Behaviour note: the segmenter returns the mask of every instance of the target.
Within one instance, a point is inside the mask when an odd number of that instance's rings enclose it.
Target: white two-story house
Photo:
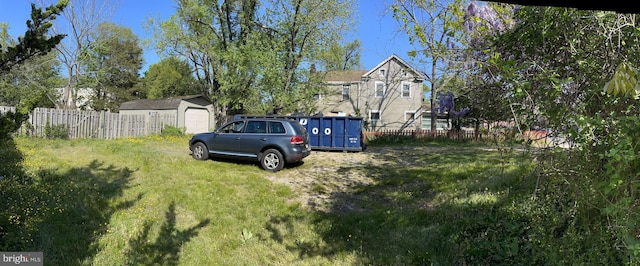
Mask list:
[[[324,115],[347,115],[363,117],[365,121],[365,130],[372,131],[387,130],[412,129],[421,128],[421,115],[423,111],[423,82],[426,78],[425,74],[414,68],[396,55],[392,55],[370,70],[342,71],[328,72],[325,78],[326,90],[324,94],[318,96],[317,109]]]

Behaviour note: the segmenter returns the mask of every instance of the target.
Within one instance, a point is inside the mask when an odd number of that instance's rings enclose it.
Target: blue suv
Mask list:
[[[206,160],[212,157],[221,157],[239,159],[257,160],[263,169],[274,172],[281,170],[285,163],[293,163],[301,161],[310,154],[309,136],[305,128],[297,120],[269,118],[249,118],[235,120],[225,124],[213,132],[195,134],[189,141],[189,146],[193,158],[199,160]]]

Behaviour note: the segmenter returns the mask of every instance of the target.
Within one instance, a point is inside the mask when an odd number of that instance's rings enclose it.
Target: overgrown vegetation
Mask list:
[[[399,146],[373,142],[367,151],[376,161],[340,166],[334,174],[340,178],[356,172],[372,178],[374,183],[357,185],[352,194],[331,193],[327,195],[337,203],[326,212],[314,212],[295,203],[296,192],[284,185],[270,182],[256,164],[231,161],[213,161],[199,162],[191,159],[185,143],[188,137],[168,137],[155,136],[138,139],[88,140],[50,140],[23,138],[3,142],[0,151],[0,197],[0,250],[36,250],[44,252],[47,263],[68,265],[183,264],[224,264],[232,261],[238,264],[361,264],[520,265],[524,264],[619,265],[635,263],[619,245],[614,228],[598,208],[598,198],[575,182],[543,171],[550,164],[567,166],[578,154],[563,150],[555,150],[543,163],[517,150],[502,154],[491,145],[475,143],[406,142]],[[323,161],[313,159],[313,155],[302,165],[283,169],[282,174],[307,170]],[[579,194],[593,201],[572,201]],[[417,152],[409,147],[425,147],[429,152]]]
[[[150,138],[107,140],[63,140],[66,128],[48,127],[46,140],[10,137],[36,105],[43,103],[42,93],[13,93],[13,89],[31,90],[13,81],[16,67],[49,52],[64,36],[44,36],[67,0],[44,10],[33,8],[33,20],[25,37],[12,44],[3,33],[0,73],[11,85],[4,100],[20,103],[16,112],[0,116],[0,250],[36,250],[45,252],[47,264],[229,264],[400,264],[490,265],[499,264],[635,265],[640,263],[638,172],[640,165],[640,124],[637,97],[640,44],[637,15],[561,8],[523,7],[494,3],[483,5],[454,1],[455,6],[435,5],[434,1],[398,1],[393,13],[425,51],[434,63],[430,83],[433,96],[441,89],[459,87],[457,107],[471,107],[468,115],[478,129],[483,120],[499,121],[506,126],[504,134],[495,134],[492,145],[420,140],[403,137],[379,137],[369,145],[428,146],[435,148],[424,153],[372,151],[380,164],[363,164],[338,169],[344,179],[355,170],[373,178],[376,183],[357,186],[355,195],[331,194],[327,196],[359,208],[315,213],[290,202],[296,191],[268,182],[254,164],[216,161],[196,162],[189,158],[184,134],[174,127]],[[317,16],[283,16],[272,20],[275,24],[255,27],[257,1],[250,1],[234,10],[197,2],[181,4],[175,17],[162,24],[159,49],[192,55],[187,58],[204,66],[201,91],[212,91],[223,111],[236,112],[252,109],[279,113],[299,107],[288,103],[310,102],[320,91],[310,69],[298,68],[306,61],[330,64],[330,55],[309,52],[329,47],[347,24],[314,37],[310,34],[326,21],[349,21],[349,10],[340,5],[328,6]],[[569,150],[558,147],[535,148],[515,142],[517,133],[541,127],[553,137],[573,144]],[[417,21],[425,16],[410,13],[423,9],[438,15],[446,31],[428,32],[433,21]],[[136,76],[128,80],[102,82],[110,89],[132,88]],[[313,47],[300,47],[299,31],[313,37]],[[463,73],[459,75],[436,77],[436,59],[443,59],[444,74]],[[203,24],[233,31],[218,36]],[[106,51],[92,50],[95,61],[82,64],[96,64]],[[316,183],[311,188],[318,193],[329,193],[327,187]],[[291,10],[284,5],[273,14],[286,14]],[[264,51],[285,51],[270,58]],[[270,67],[248,63],[256,58]],[[248,106],[249,101],[266,103],[260,106]],[[137,88],[128,95],[145,94]],[[194,25],[190,17],[204,18]],[[266,95],[270,102],[255,101]],[[316,6],[312,0],[303,6]]]
[[[45,138],[52,139],[68,139],[69,137],[69,129],[67,125],[65,124],[52,125],[48,122],[45,126],[44,130]]]
[[[185,135],[185,131],[184,129],[173,126],[169,126],[167,125],[162,128],[160,135],[164,137],[178,137],[183,136]]]
[[[394,14],[402,23],[406,31],[426,52],[416,52],[416,56],[427,55],[426,61],[442,60],[446,68],[436,82],[431,81],[432,87],[456,89],[457,107],[471,107],[468,116],[478,131],[480,122],[506,127],[506,133],[498,136],[509,136],[512,132],[523,134],[529,130],[540,130],[546,132],[554,144],[568,149],[557,147],[536,150],[532,155],[538,163],[534,204],[547,207],[542,221],[554,218],[562,222],[544,243],[554,248],[561,245],[563,254],[546,250],[553,259],[578,261],[582,265],[595,258],[579,253],[588,247],[576,243],[582,240],[590,243],[603,260],[600,264],[618,263],[625,264],[639,264],[640,236],[636,228],[640,221],[637,211],[640,201],[637,193],[639,176],[637,170],[639,165],[637,135],[640,128],[638,102],[640,95],[640,75],[636,68],[640,66],[640,35],[638,15],[591,10],[537,6],[517,6],[501,3],[472,1],[467,3],[436,1],[395,1]],[[513,146],[509,137],[502,140],[496,138],[496,147],[506,155]],[[600,247],[598,243],[618,247],[624,255],[615,255]],[[442,22],[443,27],[427,27],[435,21]],[[433,37],[450,36],[456,41]],[[576,242],[574,248],[565,244]],[[453,33],[445,35],[447,29]]]

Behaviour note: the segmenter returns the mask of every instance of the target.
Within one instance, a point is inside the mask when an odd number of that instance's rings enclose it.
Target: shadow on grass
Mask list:
[[[213,157],[208,159],[207,161],[211,161],[230,164],[244,166],[254,166],[258,168],[258,169],[262,169],[260,163],[256,160],[258,159],[243,159],[241,158],[239,159],[227,157],[220,157],[216,156],[218,157]],[[300,167],[304,164],[304,160],[292,163],[285,163],[284,167],[282,168],[286,169],[290,169],[293,168]]]
[[[183,245],[198,234],[198,231],[210,223],[209,219],[204,220],[194,226],[184,230],[179,230],[176,226],[176,220],[175,203],[171,202],[168,210],[165,215],[165,221],[160,228],[159,234],[155,241],[151,242],[150,231],[154,224],[149,222],[145,222],[141,235],[129,240],[128,263],[136,265],[178,265],[180,260],[180,252]]]
[[[84,167],[65,169],[45,169],[33,170],[22,167],[23,157],[13,141],[9,140],[0,145],[0,177],[0,199],[0,250],[11,251],[40,251],[44,253],[44,260],[51,265],[71,265],[86,264],[98,251],[98,239],[106,232],[110,218],[116,211],[132,207],[143,195],[131,200],[119,200],[130,181],[133,170],[126,167],[121,168],[94,160]]]
[[[332,257],[356,254],[357,264],[370,265],[419,265],[432,264],[455,265],[489,265],[506,261],[532,251],[522,249],[527,221],[515,213],[505,211],[500,207],[509,204],[506,197],[497,196],[516,180],[513,176],[521,173],[518,167],[502,172],[494,162],[497,154],[476,148],[470,149],[458,148],[454,151],[439,149],[431,151],[411,148],[398,150],[370,149],[374,160],[353,166],[338,168],[337,173],[344,177],[350,172],[356,171],[374,180],[374,183],[360,184],[352,191],[339,191],[329,194],[332,204],[328,212],[315,212],[310,217],[302,215],[290,215],[272,218],[266,227],[274,240],[284,244],[289,250],[298,252],[300,258],[316,256]],[[299,223],[311,223],[322,241],[306,242],[291,238],[300,233],[294,230]],[[460,201],[443,199],[443,197],[453,197],[465,199],[477,191],[488,197],[479,201]],[[451,186],[459,186],[458,191]],[[502,181],[493,179],[507,179]]]

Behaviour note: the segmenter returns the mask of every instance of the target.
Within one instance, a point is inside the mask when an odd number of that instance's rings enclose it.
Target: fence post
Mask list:
[[[105,111],[100,111],[98,127],[98,132],[99,138],[104,138],[105,134],[104,127],[105,129]]]

